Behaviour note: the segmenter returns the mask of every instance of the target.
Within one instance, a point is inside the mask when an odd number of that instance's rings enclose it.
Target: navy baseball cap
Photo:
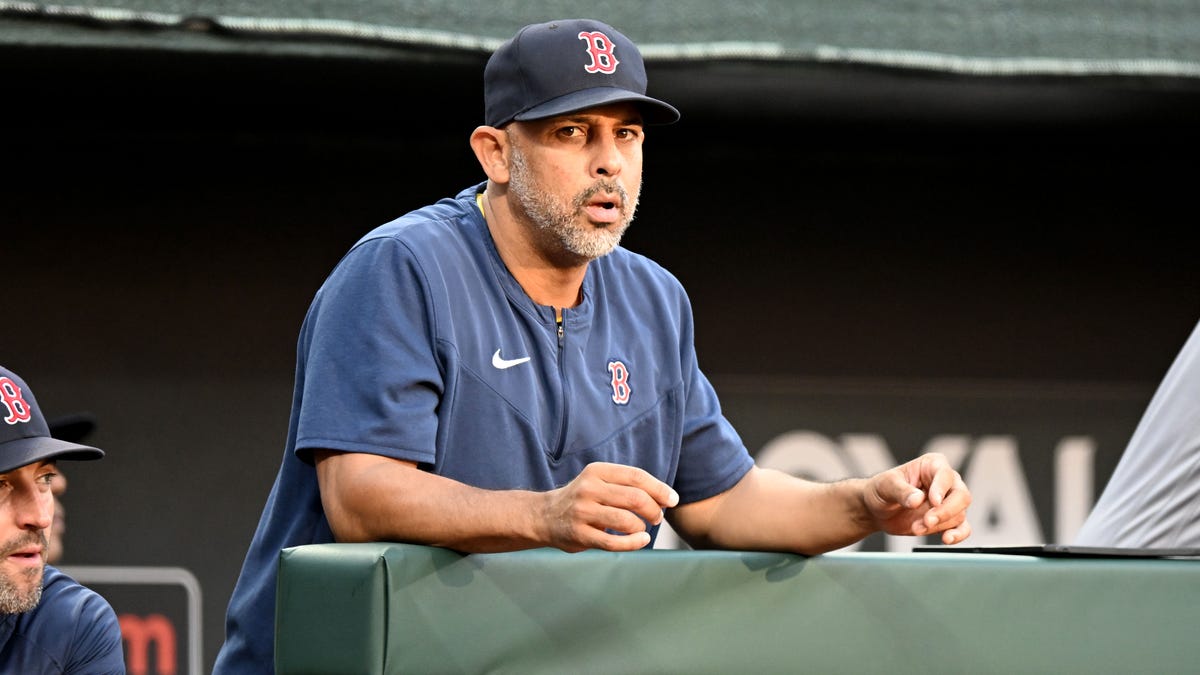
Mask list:
[[[641,54],[633,42],[609,25],[595,20],[575,19],[528,25],[494,52],[486,65],[484,75],[485,122],[488,126],[500,127],[514,120],[524,121],[542,119],[611,103],[630,102],[640,107],[645,124],[669,124],[679,120],[680,112],[669,104],[646,95],[647,77]]]
[[[0,366],[0,473],[5,473],[35,462],[51,459],[91,460],[103,458],[104,454],[100,449],[53,438],[48,425],[28,385],[12,371]]]

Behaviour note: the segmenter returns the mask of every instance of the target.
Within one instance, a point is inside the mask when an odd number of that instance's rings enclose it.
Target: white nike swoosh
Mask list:
[[[531,357],[526,357],[508,360],[509,359],[503,359],[500,355],[500,349],[497,349],[492,358],[492,364],[495,368],[503,370],[522,364],[529,361]]]

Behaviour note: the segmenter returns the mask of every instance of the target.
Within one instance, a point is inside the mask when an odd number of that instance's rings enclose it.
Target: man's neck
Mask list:
[[[588,262],[584,261],[577,264],[551,260],[531,235],[532,228],[520,223],[504,197],[496,198],[488,191],[482,200],[485,221],[502,260],[510,272],[529,297],[537,304],[559,308],[574,307],[582,301],[582,284],[586,274]]]

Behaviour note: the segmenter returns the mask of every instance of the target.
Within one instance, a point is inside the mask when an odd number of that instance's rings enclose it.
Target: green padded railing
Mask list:
[[[466,556],[440,549],[398,544],[325,544],[287,549],[281,554],[276,633],[276,666],[280,674],[469,673],[943,673],[1180,673],[1200,670],[1200,641],[1194,639],[1200,613],[1200,561],[1161,559],[1084,559],[949,553],[837,553],[809,558],[773,553],[674,551],[568,554],[553,550]]]

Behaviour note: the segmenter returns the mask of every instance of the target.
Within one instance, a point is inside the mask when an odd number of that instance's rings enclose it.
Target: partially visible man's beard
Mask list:
[[[564,203],[554,195],[536,185],[523,152],[513,146],[509,189],[516,197],[529,220],[544,233],[553,236],[567,252],[579,258],[590,260],[606,255],[616,248],[632,221],[638,204],[638,194],[631,200],[623,186],[615,179],[599,179],[590,187],[574,197],[571,203]],[[621,220],[605,228],[580,225],[577,220],[586,204],[598,193],[616,193],[621,199]]]
[[[27,582],[28,588],[23,590],[14,580],[0,572],[0,614],[16,614],[29,611],[37,606],[42,595],[43,586],[44,562],[43,565],[20,572]],[[44,553],[47,548],[47,540],[43,532],[27,532],[4,544],[0,552],[0,560],[4,560],[14,551],[32,544],[40,544]]]

